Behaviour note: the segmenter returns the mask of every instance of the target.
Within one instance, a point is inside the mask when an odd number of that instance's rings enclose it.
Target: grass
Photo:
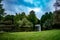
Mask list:
[[[60,30],[51,30],[47,31],[37,32],[18,32],[6,33],[0,33],[0,40],[60,40]]]

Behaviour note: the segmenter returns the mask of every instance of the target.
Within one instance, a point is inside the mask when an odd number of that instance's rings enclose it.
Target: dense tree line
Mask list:
[[[50,30],[48,29],[53,29],[54,22],[52,21],[56,19],[53,18],[54,14],[55,13],[49,12],[47,12],[43,15],[42,15],[41,19],[38,19],[36,16],[35,12],[33,10],[29,12],[29,16],[28,14],[27,16],[25,12],[19,13],[14,14],[16,15],[8,15],[8,13],[6,14],[4,13],[4,9],[2,7],[3,5],[1,3],[2,0],[0,0],[0,23],[3,22],[7,22],[5,24],[13,25],[11,24],[15,25],[15,32],[16,30],[21,31],[25,31],[23,30],[27,31],[25,30],[30,31],[34,31],[35,30],[35,26],[36,24],[40,24],[42,28],[42,30],[48,30],[46,29]],[[25,27],[25,29],[22,28]],[[55,28],[56,28],[56,27],[55,26]],[[14,28],[13,27],[13,29],[14,29]],[[27,29],[26,30],[26,28],[27,28]],[[29,30],[29,28],[30,28],[30,29]]]
[[[16,15],[5,15],[2,20],[4,21],[2,22],[8,21],[8,23],[5,23],[8,25],[10,20],[11,21],[13,22],[11,23],[9,24],[13,24],[17,27],[15,27],[17,31],[18,30],[22,27],[31,27],[32,28],[31,31],[36,30],[34,29],[36,24],[37,24],[39,19],[37,18],[34,11],[31,11],[29,15],[26,15],[25,12],[20,13],[16,13]]]
[[[27,29],[23,29],[23,30],[27,30],[28,29],[29,31],[32,31],[35,30],[34,28],[35,28],[35,25],[39,23],[38,21],[39,19],[36,17],[35,12],[33,10],[32,11],[30,11],[29,15],[26,15],[26,13],[25,12],[22,12],[22,13],[16,13],[16,15],[9,15],[4,13],[4,9],[2,8],[2,4],[0,4],[0,24],[2,23],[2,24],[4,24],[4,25],[15,25],[15,28],[12,28],[19,31],[23,31],[21,30],[22,26],[23,28],[27,28]],[[0,1],[1,2],[1,1]],[[30,28],[30,29],[29,29]]]
[[[53,20],[54,18],[53,24],[54,22],[53,28],[58,29],[60,29],[60,10],[56,11],[54,11],[54,17]]]

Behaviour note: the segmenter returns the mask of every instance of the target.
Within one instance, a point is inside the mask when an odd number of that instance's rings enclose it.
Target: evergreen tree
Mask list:
[[[28,16],[28,20],[33,24],[33,32],[35,30],[35,26],[38,22],[38,20],[36,16],[34,11],[32,10]]]
[[[2,0],[0,0],[0,21],[1,21],[4,14],[4,10],[2,6],[4,5],[1,4]]]
[[[53,24],[53,16],[52,12],[48,12],[50,13],[46,12],[41,18],[41,25],[42,29],[45,28],[49,29],[49,27],[50,29]],[[48,27],[47,28],[47,26],[48,26]]]
[[[33,25],[37,24],[38,20],[36,16],[34,11],[32,10],[28,16],[28,20],[33,23]]]
[[[21,21],[23,18],[26,18],[26,16],[25,12],[22,12],[20,17]]]

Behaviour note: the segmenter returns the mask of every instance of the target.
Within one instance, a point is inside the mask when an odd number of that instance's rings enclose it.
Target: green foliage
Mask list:
[[[33,24],[30,22],[25,18],[22,19],[23,23],[23,27],[33,27]]]
[[[0,0],[0,21],[4,18],[2,18],[4,14],[4,9],[1,7],[4,5],[1,4],[2,0]]]
[[[21,20],[17,21],[17,22],[19,25],[19,27],[32,27],[34,25],[30,22],[25,18],[24,18]]]
[[[17,14],[17,12],[14,18],[15,22],[23,19],[24,18],[26,18],[26,16],[24,12],[23,12],[20,14],[21,13]]]
[[[36,16],[34,11],[32,10],[28,16],[28,20],[33,23],[33,25],[37,24],[38,20]]]
[[[60,29],[60,10],[56,10],[58,11],[54,11],[53,18],[54,19],[53,24],[53,28],[56,29]]]
[[[52,22],[53,24],[52,20],[48,20],[44,22],[46,23],[43,24],[43,28],[46,29],[52,29]]]
[[[13,20],[14,22],[14,15],[6,15],[4,21]]]
[[[1,2],[3,0],[0,0],[0,4]]]
[[[3,16],[0,15],[0,21],[2,21]]]
[[[17,12],[14,18],[14,22],[16,25],[20,25],[16,22],[23,20],[21,19],[26,18],[26,16],[24,12],[23,11],[20,15],[20,13],[18,14]]]
[[[15,22],[16,21],[20,20],[20,15],[21,17],[20,12],[18,15],[17,12],[14,18]]]
[[[0,0],[0,15],[4,15],[4,10],[2,6],[4,5],[1,4],[2,0]]]
[[[51,28],[51,27],[53,24],[53,16],[52,12],[48,12],[50,13],[46,12],[41,18],[41,25],[43,28],[47,28],[47,29]]]
[[[20,17],[22,21],[23,18],[26,18],[26,16],[25,12],[22,12]]]
[[[23,11],[20,15],[20,13],[15,15],[14,20],[14,22],[17,27],[16,26],[17,30],[21,30],[20,31],[25,29],[21,29],[21,27],[33,27],[33,25],[27,18],[27,17]]]

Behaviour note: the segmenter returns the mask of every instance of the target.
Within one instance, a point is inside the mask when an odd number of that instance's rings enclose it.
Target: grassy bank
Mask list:
[[[60,30],[51,30],[47,31],[37,32],[18,32],[6,33],[0,33],[0,40],[60,40]]]

